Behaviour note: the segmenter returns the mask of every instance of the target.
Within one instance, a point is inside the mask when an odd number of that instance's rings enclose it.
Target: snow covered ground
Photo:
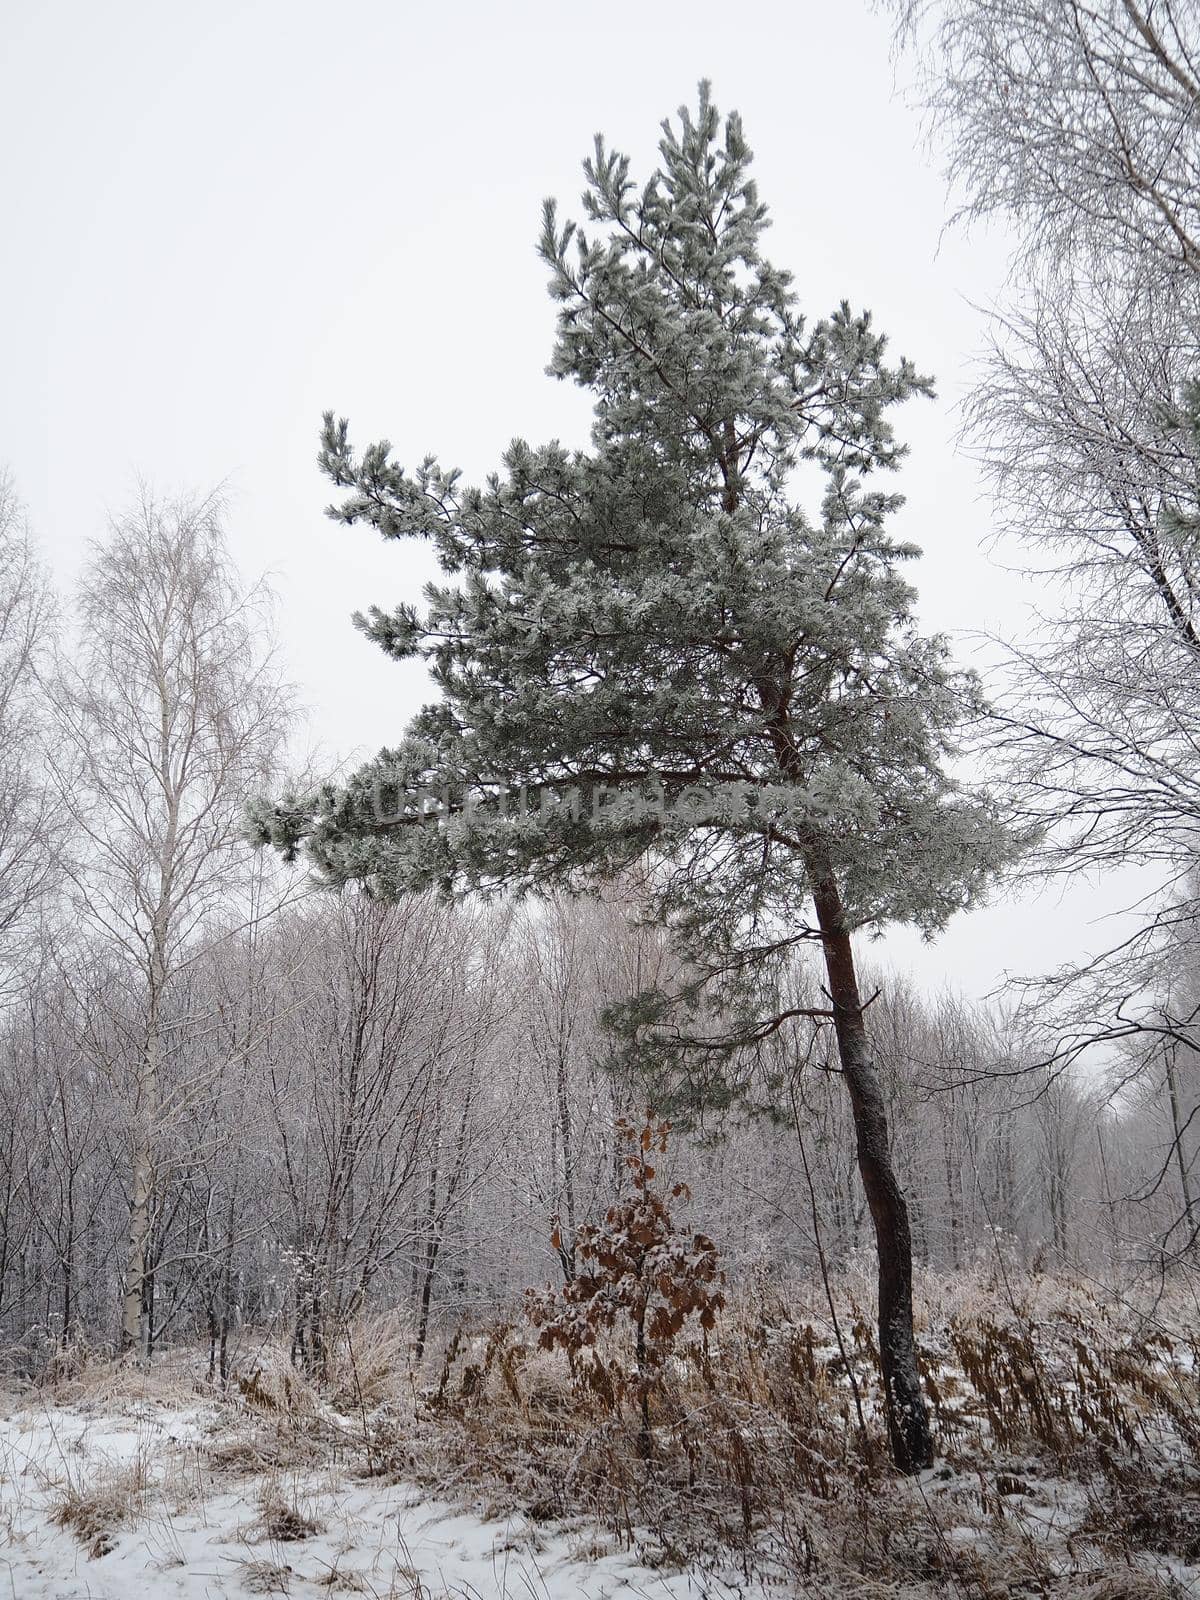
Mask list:
[[[488,1522],[431,1501],[406,1486],[358,1478],[349,1466],[235,1476],[212,1468],[206,1444],[222,1424],[218,1408],[205,1405],[167,1407],[145,1403],[67,1407],[15,1401],[0,1422],[0,1600],[202,1600],[258,1594],[305,1596],[352,1594],[390,1600],[718,1600],[759,1595],[754,1586],[637,1566],[622,1552],[596,1547],[586,1535],[552,1534],[520,1521]]]

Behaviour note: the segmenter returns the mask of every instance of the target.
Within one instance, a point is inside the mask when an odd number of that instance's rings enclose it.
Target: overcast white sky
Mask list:
[[[321,410],[345,412],[360,443],[386,435],[408,463],[432,449],[473,477],[490,469],[510,436],[586,441],[587,398],[544,376],[554,317],[534,248],[542,197],[553,193],[575,214],[580,162],[600,127],[646,171],[661,120],[709,76],[719,105],[741,109],[774,220],[771,255],[794,271],[804,304],[817,316],[844,298],[872,308],[894,345],[938,378],[939,400],[911,403],[899,424],[914,450],[903,471],[903,530],[926,550],[916,575],[926,622],[945,629],[1019,629],[1023,590],[980,551],[990,520],[971,465],[954,452],[954,412],[984,331],[979,312],[1004,277],[1004,240],[943,236],[945,189],[894,74],[887,24],[861,0],[765,0],[737,14],[726,4],[454,4],[216,0],[186,7],[157,0],[43,0],[4,8],[0,25],[0,154],[5,245],[0,255],[0,446],[61,584],[72,581],[84,547],[141,473],[164,491],[229,484],[231,543],[246,574],[272,573],[284,656],[310,713],[312,737],[339,756],[394,740],[423,693],[419,669],[396,667],[349,626],[353,609],[416,596],[426,573],[419,554],[325,520],[328,487],[313,465]],[[903,936],[888,942],[892,957],[927,982],[983,993],[1005,970],[1047,965],[1094,941],[1090,902],[999,907],[961,919],[933,950]]]

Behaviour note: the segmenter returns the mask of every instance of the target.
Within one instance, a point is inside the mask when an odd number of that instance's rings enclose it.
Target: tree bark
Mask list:
[[[649,1383],[646,1358],[645,1322],[647,1306],[643,1299],[636,1325],[636,1342],[635,1349],[640,1405],[640,1423],[638,1441],[638,1454],[642,1461],[649,1461],[652,1453],[652,1442],[649,1407]]]
[[[134,1129],[129,1230],[124,1293],[122,1306],[121,1351],[146,1361],[149,1351],[149,1332],[146,1312],[147,1262],[155,1177],[153,1145],[158,1118],[159,1081],[158,972],[156,967],[152,980],[149,1023],[139,1074]]]
[[[434,1138],[434,1154],[429,1173],[425,1225],[425,1243],[420,1265],[414,1267],[414,1289],[418,1291],[418,1317],[413,1349],[413,1359],[416,1364],[422,1360],[427,1340],[430,1316],[433,1280],[440,1244],[438,1223],[439,1157],[441,1134],[442,1109],[439,1101],[437,1108],[437,1122]]]
[[[1195,1203],[1190,1183],[1189,1162],[1185,1155],[1183,1142],[1185,1125],[1181,1117],[1176,1066],[1176,1047],[1173,1042],[1168,1042],[1165,1053],[1166,1079],[1171,1115],[1174,1153],[1181,1186],[1185,1222],[1190,1227],[1192,1223]]]
[[[123,1302],[121,1347],[124,1352],[144,1356],[144,1296],[150,1207],[153,1184],[152,1158],[146,1142],[139,1135],[138,1146],[134,1152],[130,1209],[129,1237]]]
[[[878,1340],[885,1398],[885,1412],[893,1460],[900,1471],[911,1474],[931,1465],[934,1455],[932,1434],[920,1384],[913,1319],[911,1233],[907,1207],[891,1160],[885,1104],[867,1036],[852,947],[836,879],[828,859],[814,851],[806,861],[822,940],[834,1023],[842,1069],[852,1108],[859,1170],[875,1230],[878,1265]]]
[[[576,1203],[574,1180],[574,1156],[566,1052],[561,1040],[557,1044],[556,1075],[556,1099],[559,1127],[562,1143],[563,1198],[565,1210],[565,1228],[560,1228],[558,1252],[565,1282],[570,1283],[575,1275]]]

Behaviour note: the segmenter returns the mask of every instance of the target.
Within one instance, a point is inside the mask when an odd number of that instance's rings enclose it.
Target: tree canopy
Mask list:
[[[586,166],[585,225],[563,222],[547,201],[539,247],[559,314],[550,372],[592,391],[595,410],[590,451],[514,441],[483,487],[469,487],[432,457],[406,471],[385,441],[355,453],[345,421],[326,416],[319,461],[344,496],[329,512],[343,524],[369,523],[386,538],[432,540],[447,577],[424,600],[356,618],[393,658],[423,657],[440,692],[404,735],[343,785],[256,808],[257,835],[293,853],[302,843],[321,874],[335,883],[358,878],[385,895],[434,884],[473,889],[591,884],[651,854],[660,904],[709,942],[729,943],[750,923],[803,928],[810,854],[817,843],[838,874],[848,921],[855,928],[902,920],[934,932],[983,889],[1013,842],[987,801],[964,792],[948,771],[956,729],[979,709],[975,679],[953,668],[944,639],[920,634],[904,569],[919,552],[887,529],[900,498],[877,485],[904,457],[889,420],[893,406],[932,387],[907,359],[892,360],[869,315],[845,305],[812,324],[799,312],[791,277],[762,255],[768,216],[750,173],[751,154],[736,113],[722,123],[705,84],[697,110],[663,126],[659,168],[638,188],[627,159],[598,138]]]

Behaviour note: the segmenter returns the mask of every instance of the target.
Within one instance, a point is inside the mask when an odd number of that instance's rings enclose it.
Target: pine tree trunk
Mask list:
[[[933,1439],[920,1386],[913,1321],[911,1233],[906,1203],[891,1160],[885,1104],[868,1042],[852,947],[836,880],[828,861],[815,853],[808,860],[811,887],[821,933],[843,1076],[850,1097],[856,1136],[859,1170],[875,1230],[878,1264],[878,1337],[887,1422],[893,1459],[900,1471],[912,1474],[932,1464]]]

